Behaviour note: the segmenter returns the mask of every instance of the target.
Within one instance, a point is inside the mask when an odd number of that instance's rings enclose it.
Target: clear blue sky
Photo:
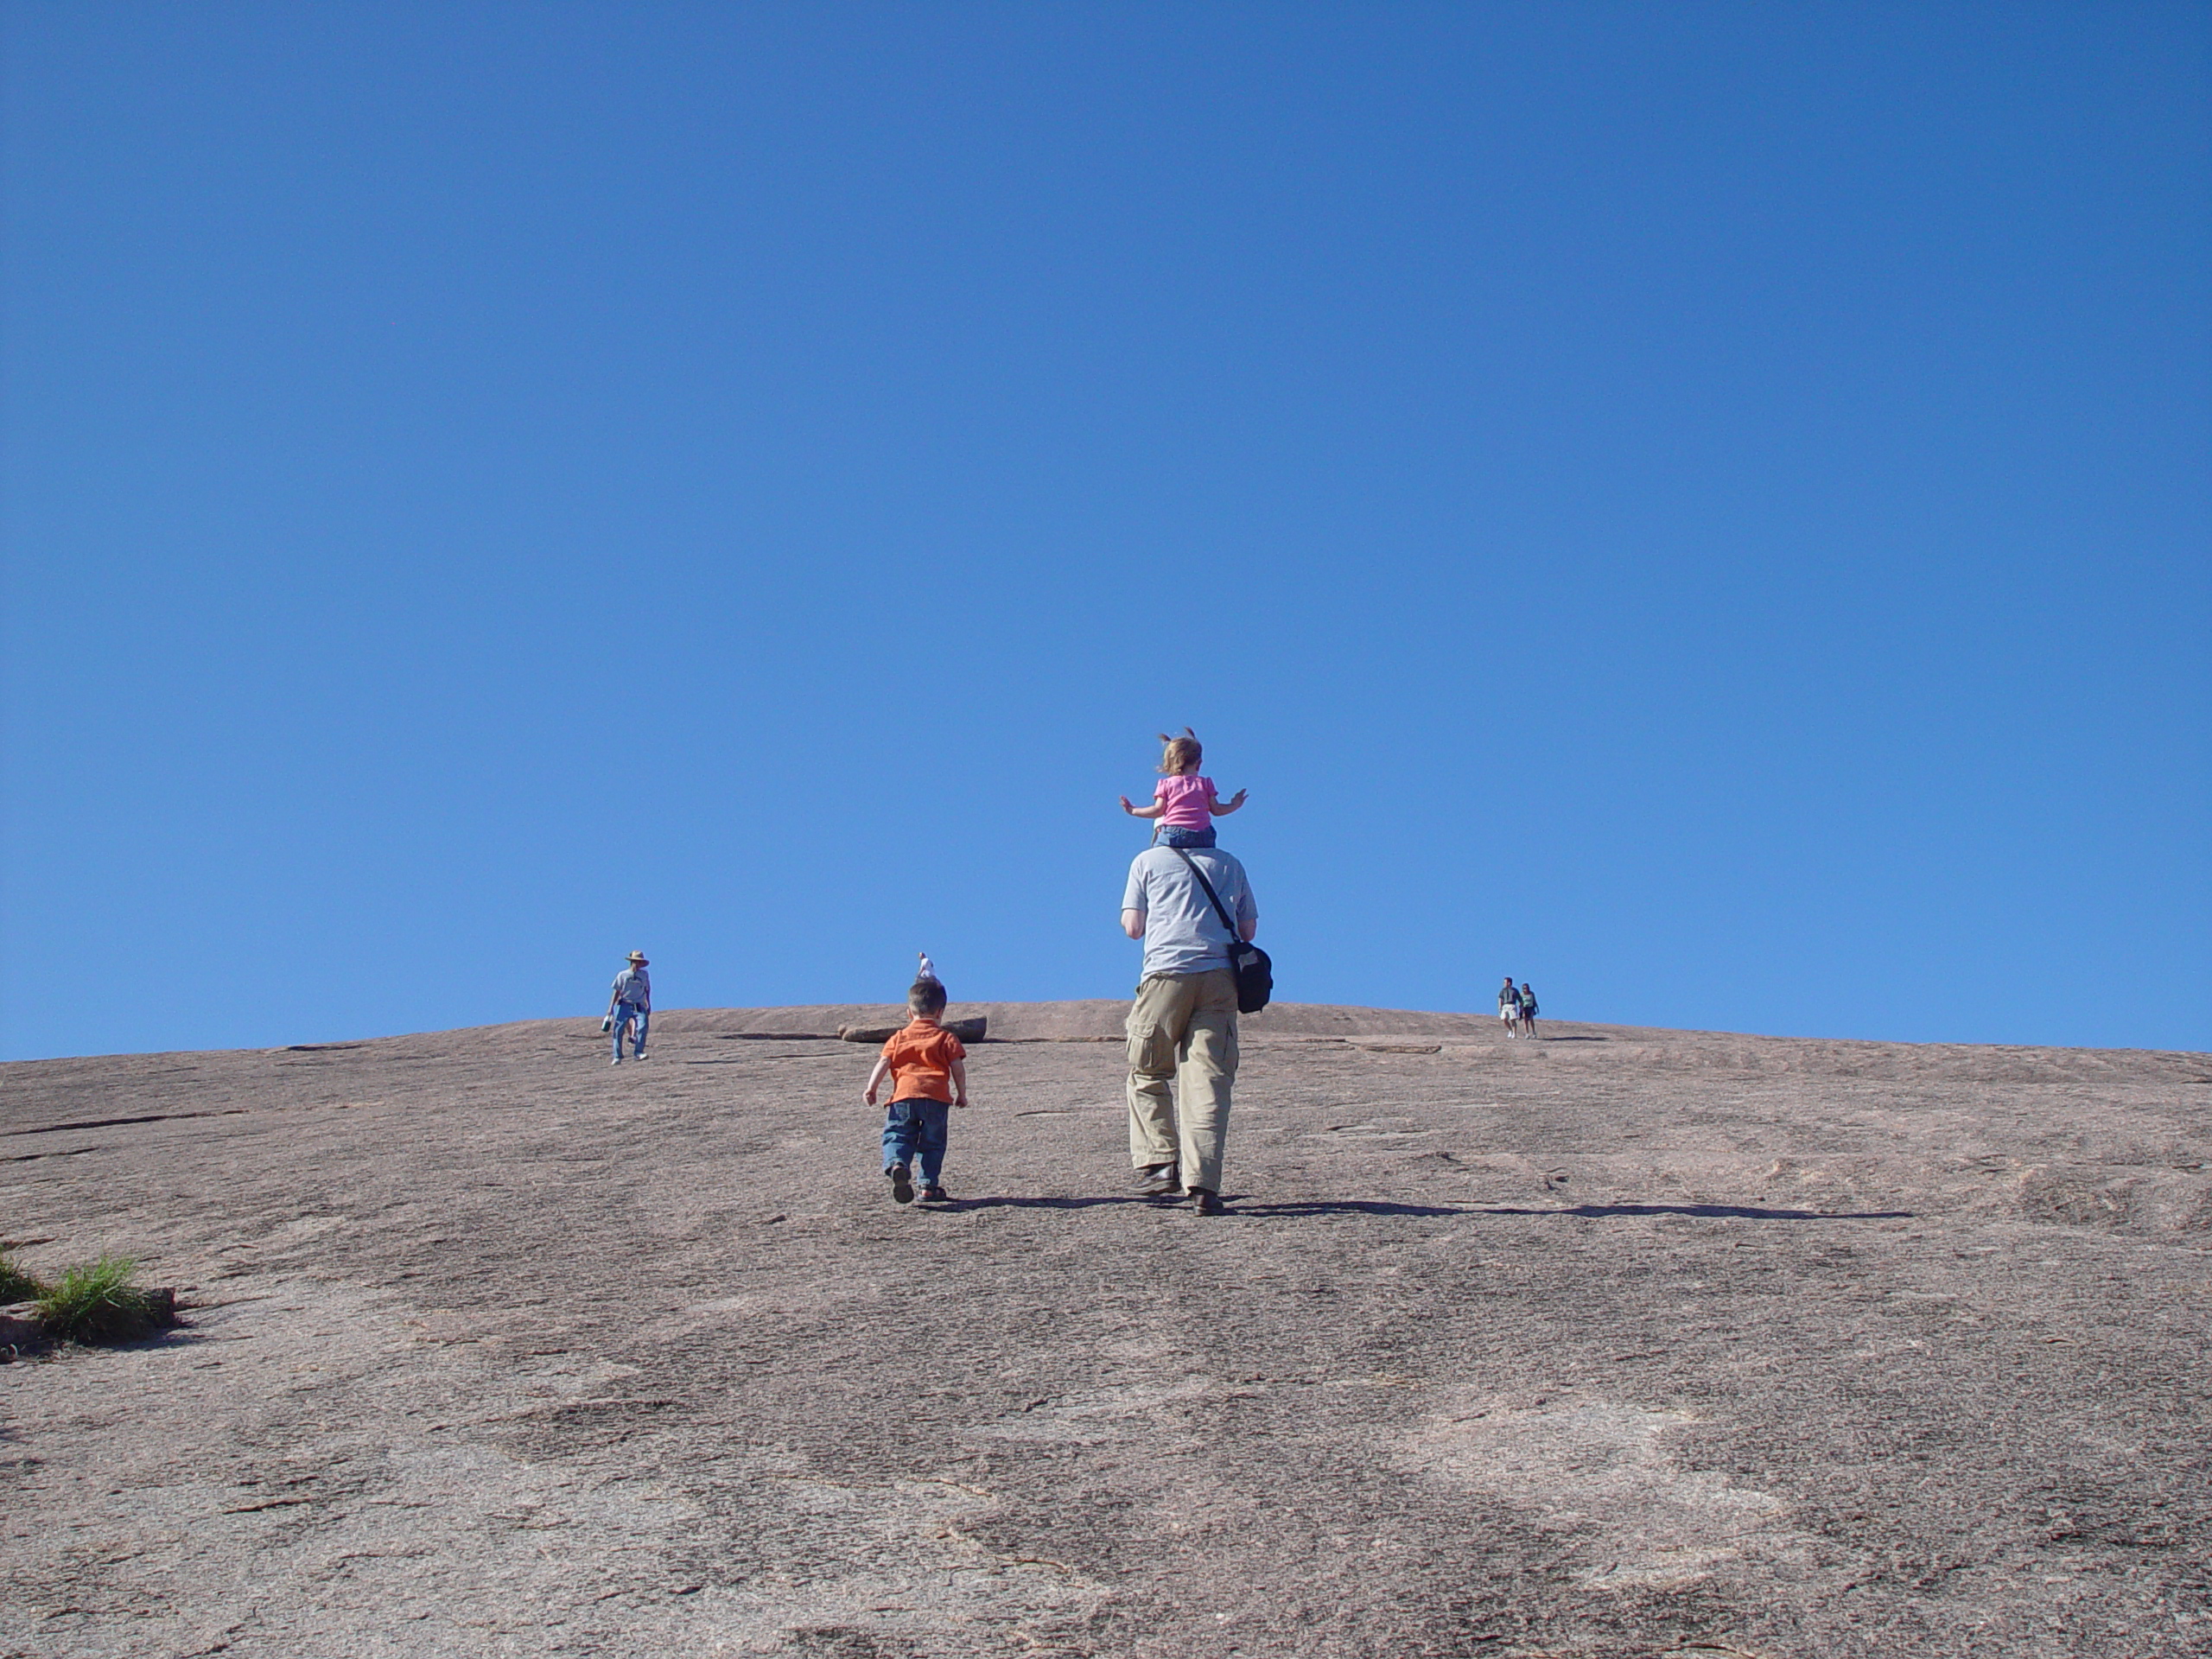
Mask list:
[[[2206,5],[22,4],[4,18],[4,1056],[282,1043],[598,1010],[624,950],[645,948],[667,1007],[893,999],[926,946],[958,1000],[1122,995],[1136,969],[1115,916],[1163,727],[1195,726],[1222,787],[1253,791],[1224,839],[1249,862],[1286,999],[1479,1009],[1511,970],[1559,1017],[1830,1036],[2212,1048],[2212,16]]]

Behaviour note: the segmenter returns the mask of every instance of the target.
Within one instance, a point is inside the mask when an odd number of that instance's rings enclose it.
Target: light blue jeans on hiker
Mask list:
[[[650,1014],[649,1007],[626,1002],[616,1005],[612,1041],[613,1058],[618,1063],[621,1059],[625,1031],[633,1027],[632,1051],[634,1058],[643,1058],[645,1051]]]
[[[925,1098],[912,1098],[893,1102],[888,1106],[882,1140],[884,1166],[887,1173],[898,1165],[912,1165],[918,1158],[922,1185],[938,1186],[949,1140],[949,1103]]]

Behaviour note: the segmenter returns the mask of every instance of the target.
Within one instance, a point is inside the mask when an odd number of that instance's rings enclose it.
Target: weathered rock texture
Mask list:
[[[993,1038],[970,1057],[976,1107],[955,1116],[949,1210],[895,1209],[876,1170],[865,1050],[771,1034],[894,1020],[892,1007],[672,1013],[656,1018],[652,1060],[611,1071],[595,1017],[283,1051],[118,1057],[0,1067],[0,1236],[35,1271],[112,1249],[140,1256],[148,1281],[190,1287],[180,1329],[119,1351],[66,1348],[0,1368],[0,1655],[1343,1655],[2182,1656],[2212,1652],[2207,1057],[1799,1041],[1559,1025],[1514,1044],[1478,1017],[1284,1007],[1248,1023],[1225,1217],[1209,1221],[1128,1196],[1115,1003],[985,1007]]]

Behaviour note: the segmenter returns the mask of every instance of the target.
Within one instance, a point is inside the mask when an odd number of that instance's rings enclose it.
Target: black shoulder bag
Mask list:
[[[1223,904],[1202,870],[1181,848],[1173,849],[1190,869],[1224,922],[1230,937],[1229,951],[1230,967],[1235,977],[1238,1012],[1254,1014],[1267,1007],[1272,996],[1272,963],[1265,950],[1241,938],[1236,919]]]

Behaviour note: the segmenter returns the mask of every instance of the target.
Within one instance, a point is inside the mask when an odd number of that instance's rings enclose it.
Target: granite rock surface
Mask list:
[[[1247,1021],[1224,1217],[1205,1218],[1129,1191],[1116,1003],[955,1006],[991,1022],[969,1063],[976,1104],[954,1117],[947,1207],[892,1205],[860,1092],[872,1055],[833,1033],[896,1017],[888,1007],[697,1011],[658,1014],[651,1060],[610,1069],[595,1017],[272,1051],[105,1057],[0,1066],[0,1241],[34,1272],[122,1250],[186,1303],[176,1330],[124,1349],[60,1348],[0,1366],[0,1656],[1185,1655],[2182,1656],[2212,1652],[2211,1058],[2200,1055],[1808,1041],[1545,1023],[1539,1041],[1508,1041],[1485,1017],[1288,1006]]]

